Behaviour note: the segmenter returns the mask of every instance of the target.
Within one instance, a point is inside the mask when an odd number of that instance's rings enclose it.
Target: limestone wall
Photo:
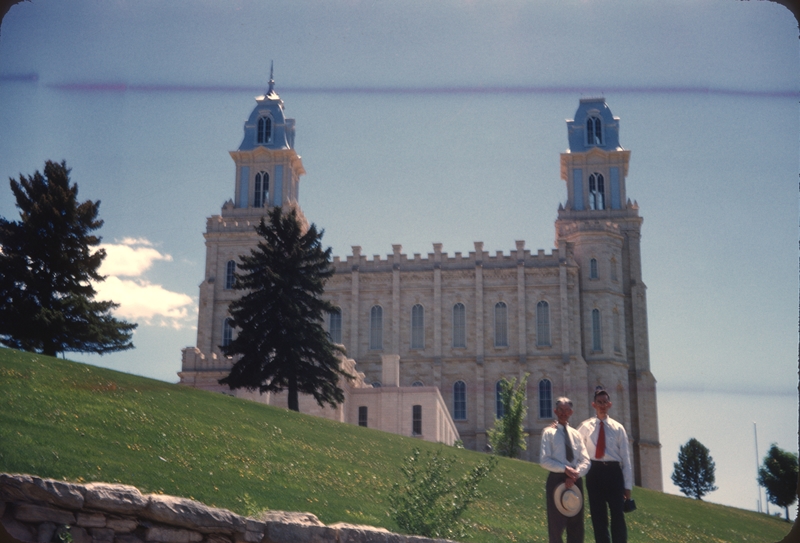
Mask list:
[[[41,543],[67,541],[78,543],[376,543],[442,543],[446,541],[395,534],[381,528],[341,523],[326,526],[310,513],[267,511],[258,519],[243,517],[227,510],[211,507],[190,499],[156,494],[143,495],[137,488],[127,485],[100,483],[76,484],[26,475],[4,474],[0,475],[0,541]]]

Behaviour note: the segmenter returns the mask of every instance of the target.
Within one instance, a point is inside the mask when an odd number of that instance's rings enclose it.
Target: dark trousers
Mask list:
[[[562,543],[562,534],[566,529],[567,535],[567,543],[583,543],[584,539],[584,508],[582,507],[579,513],[572,517],[565,516],[556,508],[553,496],[556,488],[567,479],[566,474],[562,473],[555,473],[551,472],[548,477],[546,484],[546,495],[549,541],[549,543]],[[583,481],[579,477],[574,485],[583,493]]]
[[[586,477],[586,482],[592,525],[594,530],[596,543],[627,543],[627,529],[623,511],[624,501],[624,481],[620,464],[616,462],[600,462],[592,461],[590,470]],[[609,526],[608,515],[609,511],[611,522],[611,536],[609,537]]]

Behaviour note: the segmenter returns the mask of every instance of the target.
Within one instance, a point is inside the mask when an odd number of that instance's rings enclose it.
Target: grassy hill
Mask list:
[[[90,366],[34,354],[0,348],[0,471],[82,482],[101,481],[131,484],[146,493],[162,493],[188,497],[246,515],[269,509],[313,512],[326,524],[343,521],[397,529],[386,513],[390,485],[400,477],[398,466],[414,447],[431,451],[443,446],[369,429],[337,423],[255,403]],[[772,542],[780,540],[791,529],[789,524],[765,515],[635,488],[634,493],[639,509],[627,517],[631,542]],[[485,496],[466,513],[474,528],[470,542],[547,541],[544,489],[545,471],[536,464],[502,458],[496,470],[482,486]],[[457,469],[465,470],[480,461],[482,454],[446,447],[446,453],[457,457]],[[587,541],[593,540],[587,513]]]

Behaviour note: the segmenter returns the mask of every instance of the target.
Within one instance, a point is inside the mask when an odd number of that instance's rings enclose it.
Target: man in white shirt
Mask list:
[[[592,522],[596,543],[627,543],[627,530],[623,509],[625,500],[630,499],[633,480],[628,438],[625,428],[618,422],[608,417],[608,411],[612,405],[609,394],[603,387],[596,387],[592,404],[596,412],[596,416],[584,421],[578,429],[587,450],[591,463],[591,467],[586,477],[586,483]],[[611,521],[611,533],[609,539],[609,510]]]
[[[584,539],[584,513],[582,503],[583,477],[590,469],[589,459],[580,434],[574,429],[570,427],[568,421],[573,412],[571,399],[561,396],[556,402],[554,411],[558,420],[558,424],[544,429],[542,433],[540,456],[540,464],[550,472],[546,484],[546,491],[549,543],[562,543],[562,532],[567,531],[567,543],[582,543]],[[554,498],[557,489],[563,482],[568,490],[574,486],[580,490],[580,511],[571,516],[564,515],[556,505]]]

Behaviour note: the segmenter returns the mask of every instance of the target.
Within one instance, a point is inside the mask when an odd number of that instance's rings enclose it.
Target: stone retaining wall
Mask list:
[[[383,543],[442,543],[446,541],[395,534],[381,528],[341,523],[326,526],[310,513],[270,511],[263,513],[259,519],[243,517],[225,509],[210,507],[191,499],[157,494],[143,495],[135,486],[101,483],[76,484],[26,475],[4,474],[0,475],[0,542],[6,540],[36,543],[62,542],[85,543]]]

